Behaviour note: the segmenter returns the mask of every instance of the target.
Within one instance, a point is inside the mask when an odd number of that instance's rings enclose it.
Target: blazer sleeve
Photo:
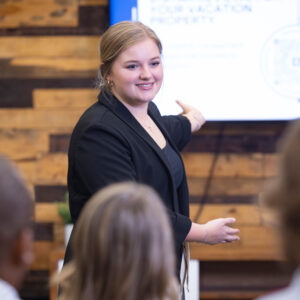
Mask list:
[[[113,132],[108,128],[99,125],[88,128],[82,135],[78,142],[75,155],[76,166],[76,170],[79,175],[91,194],[95,193],[99,189],[109,184],[122,181],[136,181],[136,175],[135,166],[133,165],[130,152],[129,147],[124,140],[122,140],[121,136]]]
[[[189,217],[183,215],[175,212],[168,209],[168,212],[171,222],[175,235],[175,237],[174,235],[176,245],[182,245],[182,244],[185,240],[191,228],[192,224],[192,222]]]

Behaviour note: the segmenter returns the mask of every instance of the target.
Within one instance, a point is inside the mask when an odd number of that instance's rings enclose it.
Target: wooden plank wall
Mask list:
[[[57,213],[55,202],[63,200],[66,191],[67,153],[69,138],[74,125],[84,109],[96,101],[97,92],[93,87],[97,72],[98,62],[97,46],[101,35],[108,26],[108,0],[69,0],[63,1],[7,0],[0,3],[0,152],[14,160],[23,172],[35,200],[35,259],[21,293],[24,299],[49,299],[49,274],[50,254],[63,244],[62,223]],[[191,196],[191,212],[193,220],[204,222],[214,217],[233,216],[237,218],[237,225],[241,230],[241,242],[217,246],[191,245],[192,257],[200,260],[200,279],[201,299],[250,299],[266,290],[281,286],[287,282],[290,277],[290,271],[282,272],[277,263],[280,257],[275,236],[271,229],[264,225],[256,203],[257,197],[266,180],[276,175],[276,144],[286,126],[286,122],[254,122],[250,123],[241,122],[237,123],[207,123],[186,148],[183,155],[188,177]]]

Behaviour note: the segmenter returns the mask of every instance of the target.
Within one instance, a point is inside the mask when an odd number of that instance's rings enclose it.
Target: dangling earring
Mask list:
[[[109,80],[107,80],[107,84],[110,89],[113,85],[113,82]]]

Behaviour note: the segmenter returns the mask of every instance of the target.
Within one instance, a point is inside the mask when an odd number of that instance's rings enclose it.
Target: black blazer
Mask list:
[[[189,196],[185,172],[181,185],[176,189],[175,184],[168,161],[163,152],[159,147],[123,104],[107,91],[102,91],[98,98],[98,102],[91,106],[80,118],[72,134],[69,150],[68,185],[71,216],[75,224],[84,205],[95,192],[109,184],[124,181],[135,181],[147,184],[154,188],[161,197],[168,211],[173,229],[178,264],[176,269],[180,266],[182,251],[182,245],[191,227],[191,222],[189,218]],[[187,118],[180,116],[161,116],[155,104],[151,102],[148,109],[148,113],[170,144],[178,154],[191,138],[191,125]],[[65,258],[69,260],[69,253]]]

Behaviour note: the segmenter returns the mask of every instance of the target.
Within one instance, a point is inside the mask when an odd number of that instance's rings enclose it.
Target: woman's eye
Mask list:
[[[137,66],[138,65],[132,64],[130,65],[129,65],[125,68],[130,69],[132,69],[130,70],[137,68]]]
[[[159,61],[155,61],[150,64],[153,66],[157,66],[161,63]]]

